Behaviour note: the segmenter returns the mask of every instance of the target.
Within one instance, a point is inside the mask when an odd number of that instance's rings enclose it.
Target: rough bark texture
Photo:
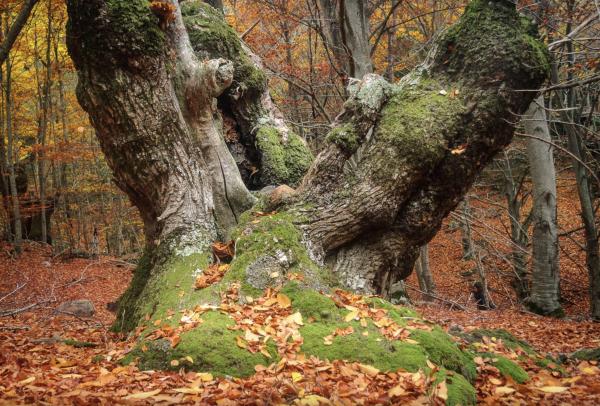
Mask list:
[[[544,107],[544,99],[541,95],[530,107],[523,121],[526,134],[537,138],[527,138],[527,150],[533,187],[533,209],[532,216],[533,230],[532,243],[533,247],[531,281],[531,295],[528,301],[528,307],[537,313],[559,315],[564,314],[559,301],[559,283],[560,279],[558,259],[558,246],[556,192],[556,177],[551,139]]]
[[[313,159],[312,154],[305,141],[293,132],[286,124],[282,114],[274,104],[268,91],[267,80],[260,61],[238,37],[237,33],[225,22],[222,14],[201,1],[196,0],[182,3],[183,21],[189,34],[192,46],[199,59],[224,58],[233,62],[234,70],[232,85],[218,98],[218,106],[228,128],[226,140],[239,168],[246,185],[254,190],[264,186],[284,184],[296,185],[306,172]]]
[[[339,123],[328,136],[332,144],[317,157],[299,189],[296,200],[304,206],[308,220],[303,229],[313,257],[333,263],[334,272],[342,277],[342,283],[351,289],[384,292],[390,283],[409,274],[420,247],[431,239],[438,230],[444,217],[457,205],[479,171],[512,138],[514,114],[524,113],[533,97],[531,93],[513,91],[513,89],[536,89],[548,73],[546,49],[534,39],[528,22],[519,18],[510,1],[474,1],[468,7],[462,19],[443,36],[425,64],[393,87],[378,76],[370,75],[350,89],[351,94]]]
[[[145,0],[123,1],[73,1],[67,2],[70,16],[68,46],[79,73],[78,99],[89,114],[108,162],[113,170],[117,184],[127,193],[142,215],[149,244],[155,244],[176,234],[189,241],[190,245],[201,247],[219,235],[227,235],[241,214],[251,206],[254,200],[243,184],[235,163],[223,140],[219,114],[214,101],[232,82],[234,70],[231,62],[221,59],[200,62],[194,54],[177,7],[171,14],[156,18]],[[174,18],[165,33],[160,27]]]
[[[90,115],[117,181],[141,211],[150,245],[128,290],[120,301],[116,328],[129,332],[137,327],[149,333],[158,319],[177,325],[172,315],[199,305],[211,305],[201,325],[183,333],[176,349],[163,340],[147,342],[148,350],[131,352],[147,368],[168,368],[171,360],[187,355],[196,360],[191,368],[240,375],[253,374],[254,366],[278,360],[275,349],[264,348],[272,358],[238,348],[227,301],[243,306],[270,287],[283,291],[291,300],[293,309],[312,321],[299,329],[303,353],[331,359],[359,360],[386,369],[418,370],[427,359],[456,372],[452,392],[456,403],[473,404],[474,392],[467,380],[474,380],[475,366],[469,355],[461,351],[440,329],[410,329],[412,338],[420,344],[384,339],[377,328],[367,335],[353,334],[325,346],[323,336],[350,324],[332,299],[320,293],[339,285],[360,292],[386,292],[394,281],[408,275],[421,247],[432,238],[446,215],[457,205],[477,173],[512,138],[514,115],[525,112],[534,95],[513,90],[537,88],[547,73],[546,51],[526,24],[519,19],[512,1],[474,0],[459,23],[444,35],[426,63],[395,86],[371,74],[352,86],[344,112],[328,137],[329,145],[316,159],[296,192],[283,191],[265,198],[249,212],[237,217],[252,201],[226,151],[220,128],[220,115],[213,98],[236,92],[245,77],[236,78],[239,62],[219,60],[199,62],[187,38],[177,7],[173,18],[155,18],[144,0],[69,0],[69,48],[80,74],[79,98]],[[208,243],[239,219],[234,234],[236,253],[221,282],[194,290],[194,279],[209,265]],[[368,305],[383,309],[401,325],[406,323],[399,310],[377,298]],[[205,12],[191,5],[194,16]],[[244,120],[232,113],[241,128]],[[293,154],[280,162],[295,161]],[[295,150],[288,145],[282,151]]]

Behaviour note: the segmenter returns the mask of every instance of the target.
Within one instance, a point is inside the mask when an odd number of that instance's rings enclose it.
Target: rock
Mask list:
[[[56,310],[58,312],[79,317],[90,317],[94,315],[96,310],[92,302],[88,300],[75,300],[62,303]]]
[[[272,191],[269,196],[269,207],[273,208],[277,207],[284,203],[295,194],[295,190],[287,185],[281,185]]]

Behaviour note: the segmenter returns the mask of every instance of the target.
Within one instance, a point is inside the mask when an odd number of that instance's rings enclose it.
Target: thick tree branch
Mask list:
[[[9,53],[18,37],[20,33],[24,27],[34,7],[39,0],[27,0],[23,5],[16,19],[8,31],[6,37],[0,46],[0,66],[3,65]]]

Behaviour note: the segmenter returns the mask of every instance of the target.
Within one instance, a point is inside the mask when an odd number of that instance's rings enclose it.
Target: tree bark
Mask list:
[[[409,275],[420,248],[434,236],[446,215],[458,204],[478,173],[493,156],[511,141],[513,114],[524,114],[536,93],[518,90],[536,90],[548,74],[547,52],[528,25],[520,21],[513,2],[506,0],[476,0],[470,4],[461,20],[440,39],[426,62],[395,86],[376,75],[366,75],[362,81],[351,84],[345,110],[328,136],[328,146],[315,160],[296,191],[278,189],[241,217],[253,202],[223,141],[220,116],[213,98],[234,93],[236,62],[214,59],[202,62],[193,52],[177,2],[173,2],[173,16],[155,18],[144,0],[68,0],[68,46],[79,74],[78,97],[89,114],[118,185],[125,190],[144,218],[148,247],[131,285],[119,303],[117,329],[132,330],[150,320],[203,303],[218,303],[229,288],[239,289],[239,299],[260,295],[264,288],[283,285],[290,278],[301,281],[303,296],[338,285],[359,292],[386,294],[391,284]],[[213,286],[194,289],[194,277],[208,266],[208,245],[218,237],[227,237],[238,221],[232,236],[237,251],[223,279]],[[213,15],[204,3],[185,2],[183,15]],[[211,40],[199,35],[191,43],[206,44]],[[181,340],[199,341],[193,330]],[[233,115],[241,127],[243,118]]]
[[[343,77],[347,79],[351,78],[362,79],[366,74],[374,72],[370,54],[371,46],[369,42],[369,25],[366,10],[366,2],[362,0],[318,0],[322,31],[326,43],[336,60]]]
[[[524,117],[524,128],[526,133],[535,137],[527,139],[527,151],[533,188],[533,204],[532,213],[533,233],[532,240],[533,250],[532,257],[531,290],[527,305],[534,312],[546,315],[560,315],[564,313],[559,302],[559,285],[560,277],[558,259],[557,206],[556,176],[554,164],[553,149],[544,106],[544,97],[540,96],[532,104]]]
[[[426,245],[422,247],[421,246],[419,258],[416,263],[415,266],[420,290],[423,292],[423,296],[426,301],[433,301],[435,293],[435,286],[432,275],[430,266],[429,257],[429,252],[428,245]]]

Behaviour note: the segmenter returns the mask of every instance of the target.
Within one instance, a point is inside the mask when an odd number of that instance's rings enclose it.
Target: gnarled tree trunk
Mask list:
[[[90,116],[118,184],[141,211],[148,241],[147,252],[128,291],[120,301],[117,328],[153,327],[144,320],[170,319],[172,312],[204,304],[216,305],[227,297],[247,302],[268,287],[283,285],[295,308],[315,322],[306,328],[314,329],[337,317],[336,307],[318,310],[317,305],[327,300],[314,291],[339,286],[358,292],[386,294],[393,282],[409,275],[420,248],[434,236],[446,215],[459,203],[479,170],[512,139],[514,114],[524,113],[535,95],[532,91],[547,77],[547,53],[527,23],[520,19],[511,0],[474,0],[461,20],[440,38],[427,61],[395,86],[373,73],[351,86],[344,112],[328,136],[328,146],[318,155],[296,191],[278,191],[241,216],[254,204],[223,138],[219,104],[261,152],[266,144],[278,152],[270,156],[287,169],[281,173],[293,176],[296,161],[306,159],[305,149],[274,125],[254,131],[247,123],[279,123],[266,90],[266,81],[243,44],[229,30],[223,35],[214,10],[201,2],[170,3],[168,10],[151,10],[146,0],[68,0],[69,21],[68,46],[79,73],[78,97]],[[237,346],[225,347],[204,334],[219,332],[225,341],[233,338],[222,313],[212,312],[204,326],[185,332],[175,351],[205,361],[193,363],[195,368],[210,367],[222,372],[241,364],[251,373],[253,362],[266,362],[259,353],[245,364],[236,357]],[[236,242],[236,254],[221,282],[194,290],[194,278],[208,266],[210,242],[231,235]],[[149,365],[166,367],[165,359],[175,356],[174,351],[153,345],[152,351],[136,353]],[[304,347],[305,353],[318,355],[324,343]],[[373,340],[373,351],[384,351],[381,341]],[[354,348],[344,358],[360,359]],[[454,370],[470,375],[458,361]],[[263,154],[261,171],[270,164]],[[203,59],[207,56],[233,59]]]

